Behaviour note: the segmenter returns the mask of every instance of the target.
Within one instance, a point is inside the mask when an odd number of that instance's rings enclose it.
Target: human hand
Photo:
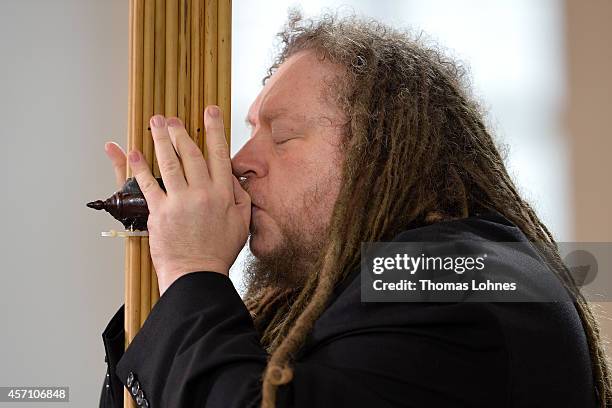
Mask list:
[[[166,191],[162,190],[152,174],[141,152],[135,149],[128,154],[129,164],[148,205],[149,215],[147,223],[151,256],[158,277],[160,296],[178,278],[188,273],[198,271],[211,271],[228,275],[230,267],[248,238],[251,209],[250,198],[232,173],[229,150],[225,137],[221,112],[215,105],[206,108],[205,121],[207,136],[208,163],[178,118],[165,119],[161,114],[151,117],[150,124],[158,163]],[[118,184],[124,182],[125,168],[121,168],[122,160],[119,146],[107,144],[106,150],[114,165]]]
[[[125,183],[126,179],[127,158],[124,151],[117,143],[113,142],[107,142],[104,147],[105,148],[105,152],[111,161],[114,169],[117,187],[119,189],[121,189]]]

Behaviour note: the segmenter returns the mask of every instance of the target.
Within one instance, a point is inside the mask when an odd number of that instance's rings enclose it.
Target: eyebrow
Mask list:
[[[278,109],[262,113],[263,120],[270,122],[280,117],[286,116],[294,120],[299,121],[306,121],[306,116],[302,114],[289,114],[288,109],[284,108],[280,108]],[[245,120],[245,125],[249,128],[253,126],[253,121],[251,121],[247,113]]]

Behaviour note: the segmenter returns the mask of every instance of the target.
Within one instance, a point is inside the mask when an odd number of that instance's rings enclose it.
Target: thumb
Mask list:
[[[124,151],[117,143],[113,142],[107,142],[104,147],[107,155],[111,161],[114,169],[117,187],[120,189],[124,185],[126,178],[127,162],[126,155]]]

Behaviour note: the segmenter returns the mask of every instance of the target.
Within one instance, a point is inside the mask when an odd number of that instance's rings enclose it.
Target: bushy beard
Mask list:
[[[270,288],[298,291],[304,286],[308,276],[314,273],[317,262],[321,257],[327,231],[320,231],[310,238],[295,225],[281,225],[280,227],[283,238],[278,246],[266,254],[256,257],[249,251],[245,264],[245,285],[248,293],[256,293],[263,289]],[[255,229],[249,237],[249,241],[257,233]]]
[[[277,289],[298,292],[303,288],[309,276],[315,275],[329,236],[330,219],[324,220],[321,215],[321,203],[328,203],[327,213],[331,214],[333,205],[328,197],[333,194],[333,188],[339,184],[339,172],[321,179],[314,185],[303,192],[301,203],[299,210],[276,217],[281,236],[280,244],[267,253],[255,256],[249,251],[246,258],[244,273],[244,281],[248,296],[259,292],[264,289]],[[249,237],[249,245],[254,236],[260,233],[255,223]],[[253,193],[246,182],[243,186],[248,193]]]

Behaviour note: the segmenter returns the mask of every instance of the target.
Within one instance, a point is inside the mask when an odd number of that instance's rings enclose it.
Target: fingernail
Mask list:
[[[140,156],[139,152],[134,150],[129,153],[129,159],[132,163],[136,163],[140,161]]]
[[[183,125],[182,121],[179,118],[173,117],[169,119],[168,120],[168,126],[175,127],[179,127],[183,126]]]
[[[150,122],[152,127],[160,128],[164,127],[165,123],[165,119],[163,115],[154,115]]]
[[[220,111],[218,107],[213,105],[214,106],[209,106],[207,111],[209,115],[211,118],[215,118],[219,117],[219,115]]]

